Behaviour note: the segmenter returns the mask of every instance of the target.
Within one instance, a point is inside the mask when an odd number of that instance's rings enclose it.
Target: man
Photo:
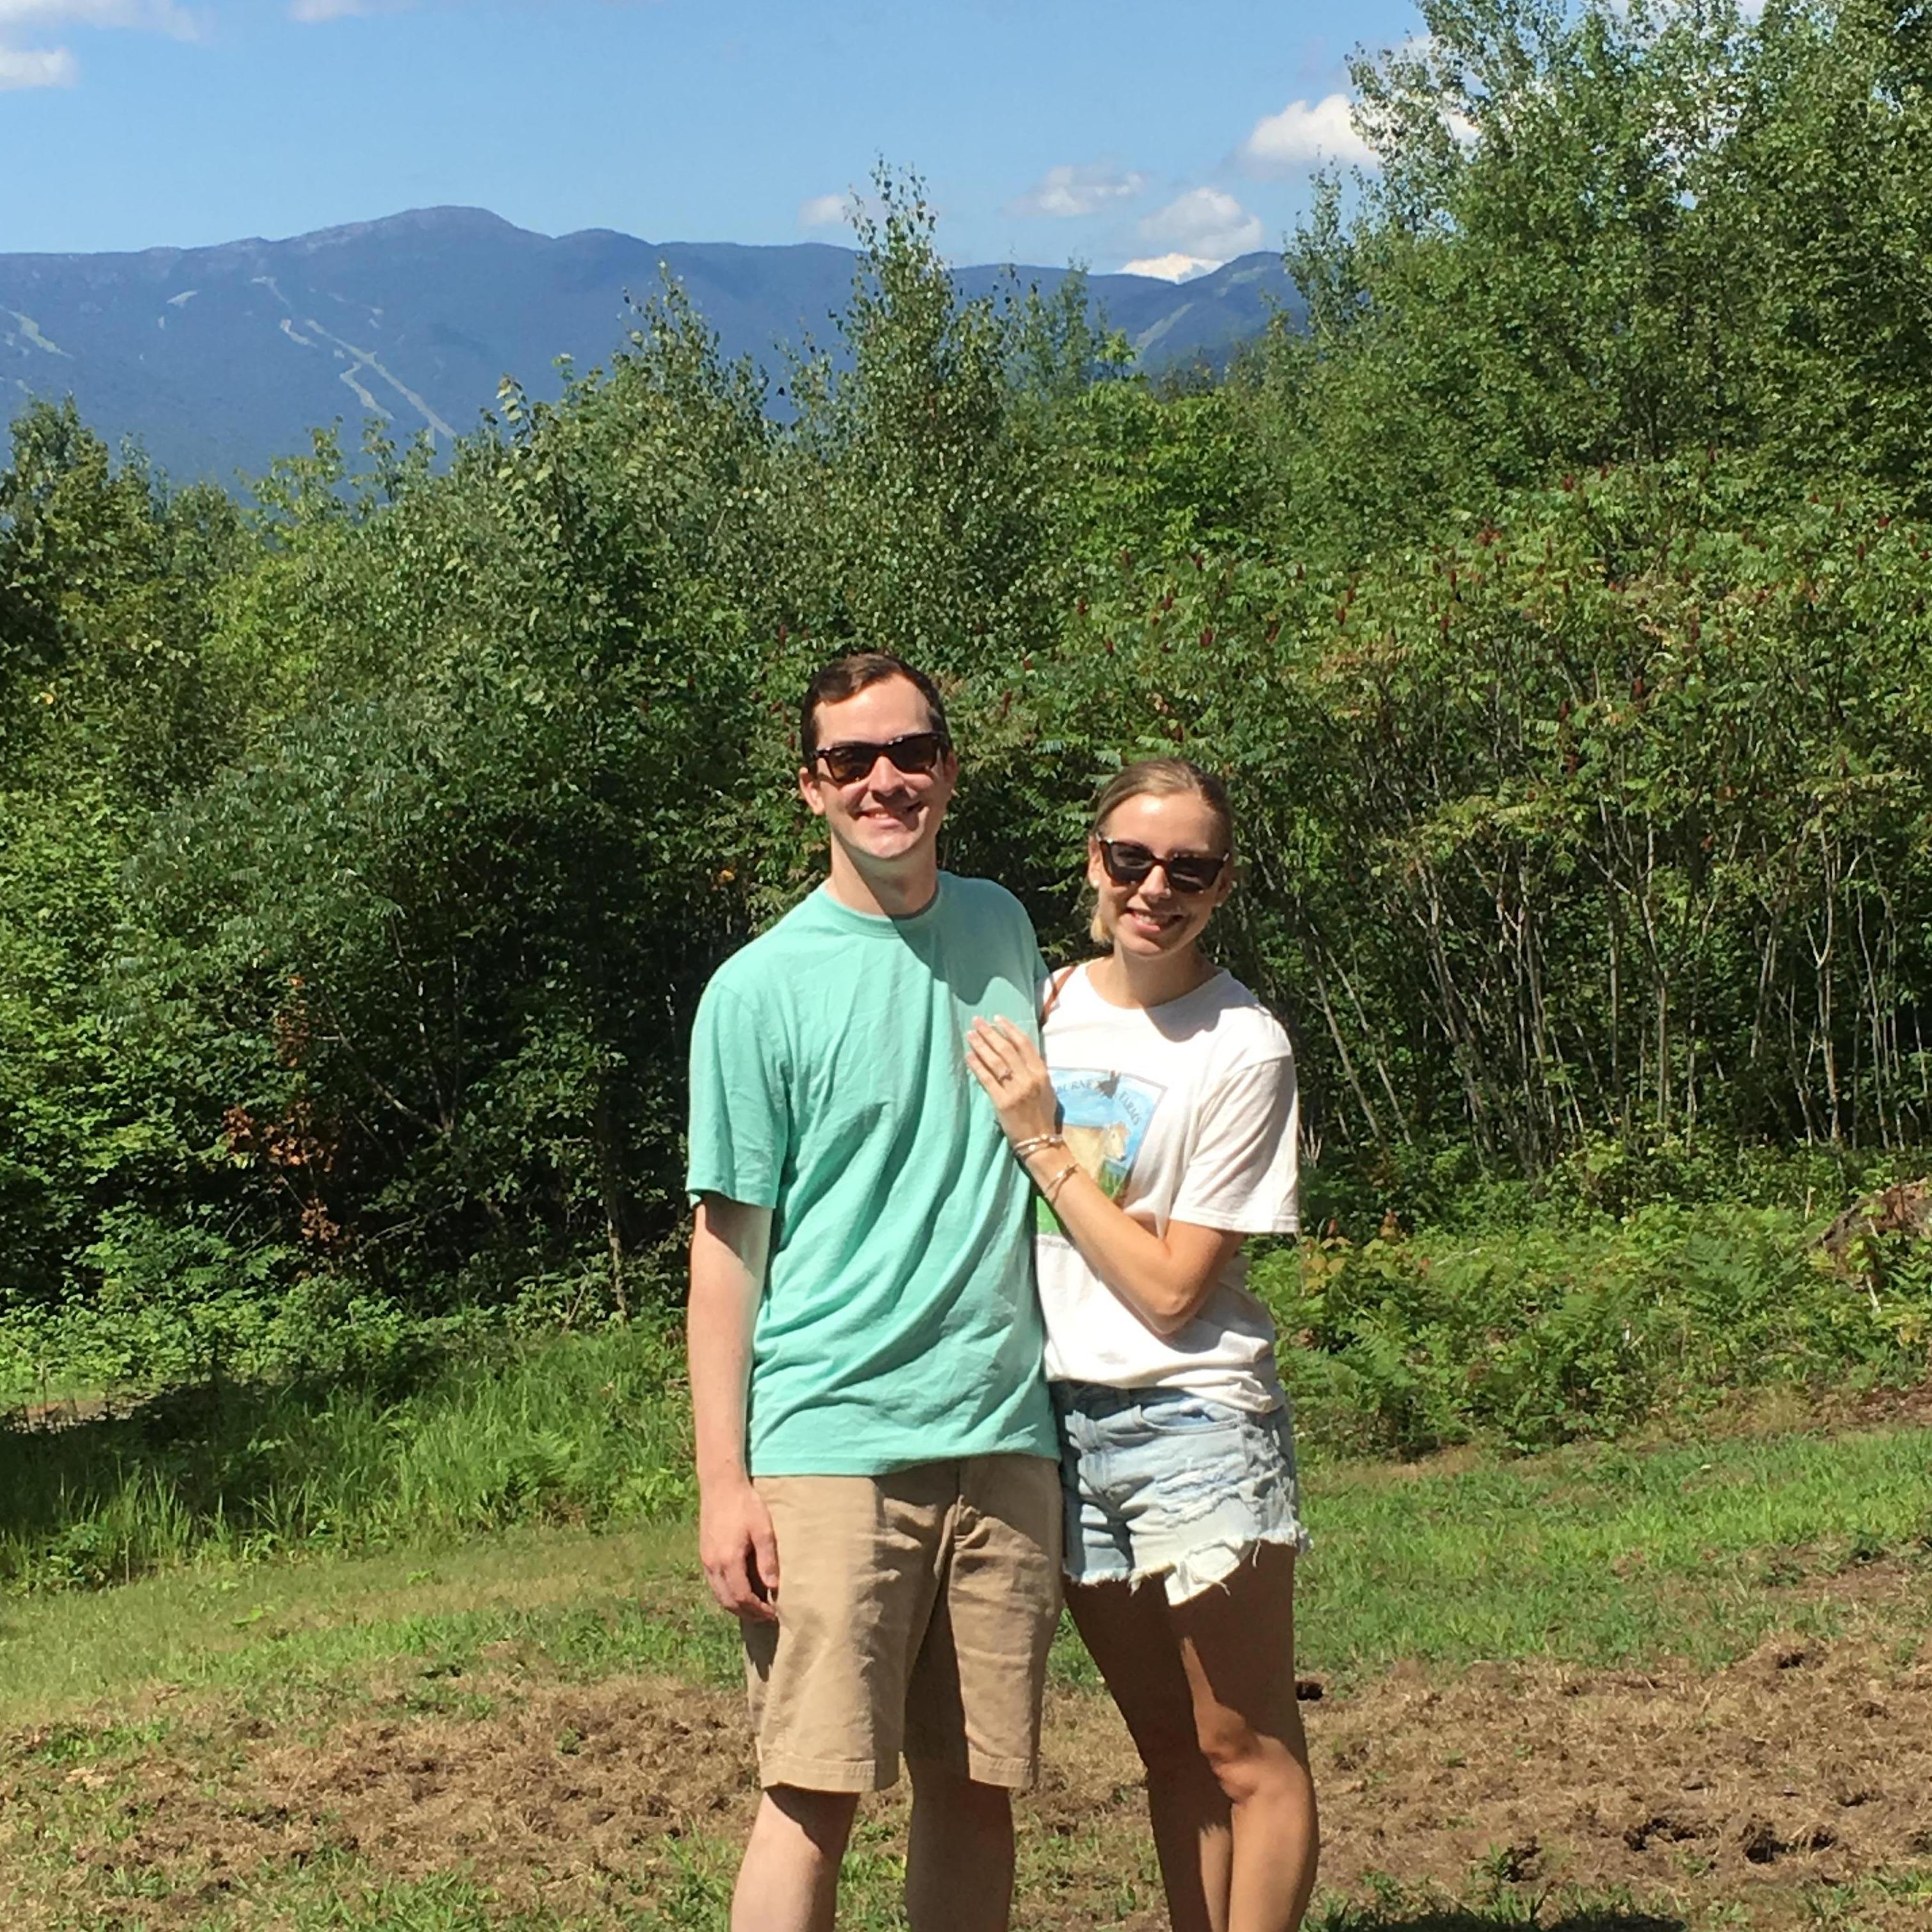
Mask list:
[[[734,1894],[733,1932],[831,1932],[839,1864],[860,1794],[895,1782],[902,1753],[914,1781],[906,1905],[914,1932],[1001,1932],[1010,1917],[1013,1860],[1010,1792],[1033,1779],[1046,1656],[1058,1612],[1060,1514],[1057,1453],[1025,1231],[1029,1186],[965,1064],[962,1038],[974,1015],[1002,1016],[1033,1031],[1040,956],[1025,913],[1000,886],[939,872],[935,841],[958,775],[939,695],[928,679],[894,657],[862,652],[830,664],[812,680],[802,706],[800,792],[830,836],[825,884],[718,970],[701,1001],[692,1044],[689,1187],[698,1207],[691,1252],[688,1347],[700,1496],[700,1552],[714,1594],[741,1619],[763,1797]]]

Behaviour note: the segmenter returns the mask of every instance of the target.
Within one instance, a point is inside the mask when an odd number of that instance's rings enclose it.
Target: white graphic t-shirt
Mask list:
[[[1059,982],[1042,1032],[1070,1153],[1122,1208],[1161,1235],[1172,1220],[1229,1232],[1288,1233],[1297,1230],[1297,1090],[1290,1043],[1281,1025],[1241,983],[1222,970],[1192,993],[1152,1009],[1120,1008],[1102,999],[1082,966]],[[1046,1369],[1049,1378],[1122,1387],[1179,1387],[1250,1411],[1264,1412],[1282,1402],[1270,1316],[1246,1286],[1246,1258],[1238,1253],[1186,1326],[1167,1338],[1156,1334],[1090,1270],[1042,1199],[1038,1200],[1037,1276],[1047,1334]]]

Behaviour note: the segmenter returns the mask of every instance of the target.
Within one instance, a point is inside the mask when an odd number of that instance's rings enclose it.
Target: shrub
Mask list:
[[[1352,1242],[1334,1235],[1261,1258],[1253,1277],[1282,1327],[1284,1371],[1309,1438],[1348,1452],[1408,1455],[1480,1439],[1524,1449],[1618,1434],[1648,1418],[1704,1409],[1726,1394],[1779,1384],[1911,1382],[1932,1368],[1932,1265],[1916,1252],[1882,1274],[1835,1270],[1814,1246],[1815,1229],[1788,1209],[1653,1205],[1619,1221],[1603,1215],[1474,1233],[1461,1228]]]

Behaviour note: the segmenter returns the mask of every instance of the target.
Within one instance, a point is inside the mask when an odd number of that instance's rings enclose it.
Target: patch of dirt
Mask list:
[[[668,1843],[695,1834],[734,1834],[748,1822],[754,1766],[739,1698],[663,1680],[614,1677],[590,1687],[518,1684],[486,1678],[464,1682],[505,1708],[486,1718],[395,1714],[356,1718],[314,1742],[273,1733],[258,1720],[236,1712],[202,1737],[142,1757],[127,1775],[114,1763],[86,1763],[47,1780],[110,1796],[106,1826],[75,1846],[75,1868],[62,1886],[70,1905],[118,1889],[126,1874],[166,1877],[166,1898],[143,1898],[141,1924],[157,1928],[195,1923],[268,1865],[304,1866],[325,1853],[349,1854],[399,1880],[466,1871],[510,1906],[596,1904],[615,1878],[649,1890],[649,1873]],[[0,1777],[0,1804],[31,1794]],[[10,1740],[0,1762],[36,1742],[31,1734]]]
[[[1324,1880],[1348,1890],[1376,1870],[1456,1883],[1497,1849],[1536,1844],[1541,1878],[1708,1907],[1723,1900],[1744,1903],[1755,1923],[1786,1911],[1797,1918],[1805,1889],[1924,1863],[1922,1836],[1932,1820],[1932,1665],[1897,1666],[1876,1646],[1787,1640],[1768,1642],[1751,1657],[1718,1672],[1580,1672],[1552,1667],[1480,1666],[1440,1684],[1408,1670],[1307,1714],[1324,1816]],[[1923,1912],[1922,1904],[1898,1906],[1900,1927]]]
[[[1813,1390],[1780,1386],[1734,1392],[1695,1420],[1696,1437],[1752,1436],[1816,1431],[1832,1435],[1932,1426],[1932,1376],[1913,1384],[1857,1390],[1839,1387]],[[1659,1439],[1682,1439],[1668,1430]]]
[[[50,1432],[95,1421],[112,1420],[116,1413],[111,1399],[105,1396],[74,1397],[24,1402],[0,1413],[0,1427],[19,1430]]]
[[[1323,1886],[1360,1895],[1375,1874],[1466,1894],[1473,1884],[1616,1891],[1688,1922],[1720,1906],[1740,1906],[1754,1927],[1798,1926],[1822,1889],[1882,1873],[1932,1872],[1932,1663],[1899,1665],[1875,1644],[1788,1638],[1716,1673],[1479,1666],[1451,1677],[1405,1666],[1374,1683],[1304,1701],[1323,1816]],[[238,1712],[204,1711],[200,1732],[133,1757],[70,1765],[34,1754],[32,1733],[0,1742],[0,1808],[92,1805],[48,1905],[69,1922],[106,1923],[98,1904],[142,1876],[141,1923],[164,1932],[244,1898],[262,1871],[347,1852],[398,1878],[466,1870],[509,1908],[597,1914],[650,1900],[688,1838],[736,1844],[752,1811],[752,1762],[737,1696],[635,1676],[566,1687],[507,1675],[464,1681],[496,1700],[488,1715],[412,1713],[400,1700],[310,1740],[268,1732]],[[1042,1786],[1020,1809],[1024,1887],[1016,1925],[1046,1932],[1110,1923],[1153,1932],[1165,1921],[1152,1906],[1120,1920],[1122,1874],[1151,1880],[1138,1766],[1117,1714],[1103,1697],[1065,1690],[1054,1696]],[[1870,1894],[1858,1905],[1865,1932],[1923,1928],[1924,1904]],[[880,1802],[883,1825],[903,1832],[904,1787]]]
[[[1909,1599],[1914,1592],[1932,1592],[1932,1567],[1922,1554],[1908,1557],[1883,1557],[1868,1561],[1847,1562],[1838,1558],[1790,1583],[1778,1586],[1784,1601],[1828,1603],[1843,1610],[1871,1605],[1885,1610]]]
[[[1918,1384],[1904,1389],[1874,1389],[1858,1397],[1851,1412],[1861,1426],[1932,1425],[1932,1376]]]

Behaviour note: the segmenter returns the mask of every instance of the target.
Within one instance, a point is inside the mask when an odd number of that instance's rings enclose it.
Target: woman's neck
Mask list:
[[[1175,954],[1149,956],[1120,952],[1118,949],[1092,963],[1088,968],[1089,981],[1100,996],[1109,1004],[1126,1007],[1151,1008],[1185,996],[1205,983],[1219,970],[1200,951],[1198,944],[1191,944]]]

